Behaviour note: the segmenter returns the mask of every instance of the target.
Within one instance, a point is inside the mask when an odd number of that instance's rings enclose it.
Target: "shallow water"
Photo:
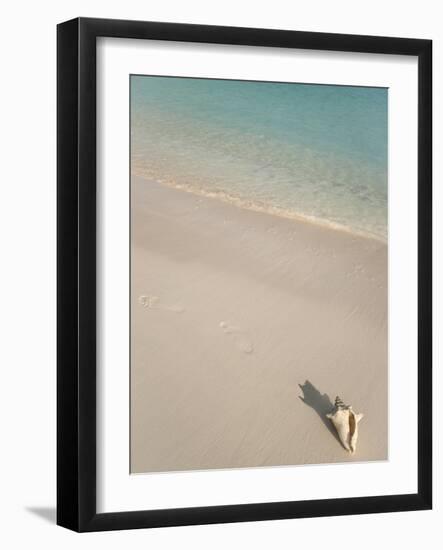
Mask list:
[[[206,195],[213,196],[247,207],[290,217],[299,217],[386,239],[387,231],[387,89],[375,88],[160,77],[131,76],[131,173]]]

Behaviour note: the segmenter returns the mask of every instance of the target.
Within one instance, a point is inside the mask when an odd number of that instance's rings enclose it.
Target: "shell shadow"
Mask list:
[[[298,398],[305,404],[310,407],[316,412],[327,429],[341,446],[341,443],[337,433],[330,420],[326,416],[327,414],[332,412],[335,408],[333,403],[327,394],[323,394],[307,379],[304,384],[298,384],[304,395]]]

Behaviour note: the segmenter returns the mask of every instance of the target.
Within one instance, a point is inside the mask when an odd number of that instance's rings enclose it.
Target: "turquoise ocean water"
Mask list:
[[[232,202],[244,207],[268,211],[278,215],[306,219],[387,240],[387,115],[388,89],[358,87],[139,76],[131,76],[131,173],[196,192]]]

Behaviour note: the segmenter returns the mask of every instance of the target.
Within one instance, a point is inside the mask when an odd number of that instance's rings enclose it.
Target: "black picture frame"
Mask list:
[[[330,516],[430,509],[432,505],[432,301],[432,181],[432,44],[430,40],[334,34],[152,22],[79,18],[59,24],[57,31],[57,141],[57,232],[57,286],[57,524],[79,532],[123,529]],[[96,41],[98,37],[126,38],[335,51],[409,55],[418,57],[418,358],[418,490],[416,494],[217,506],[190,508],[102,513],[96,512],[96,292]]]

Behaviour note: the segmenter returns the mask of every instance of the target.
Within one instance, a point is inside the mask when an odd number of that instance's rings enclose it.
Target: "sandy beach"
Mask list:
[[[131,469],[132,473],[369,461],[387,459],[387,248],[385,243],[309,223],[245,209],[133,176],[131,191],[132,214],[131,269]],[[336,394],[365,416],[361,423],[357,453],[350,456],[339,443],[326,414],[331,410]]]

